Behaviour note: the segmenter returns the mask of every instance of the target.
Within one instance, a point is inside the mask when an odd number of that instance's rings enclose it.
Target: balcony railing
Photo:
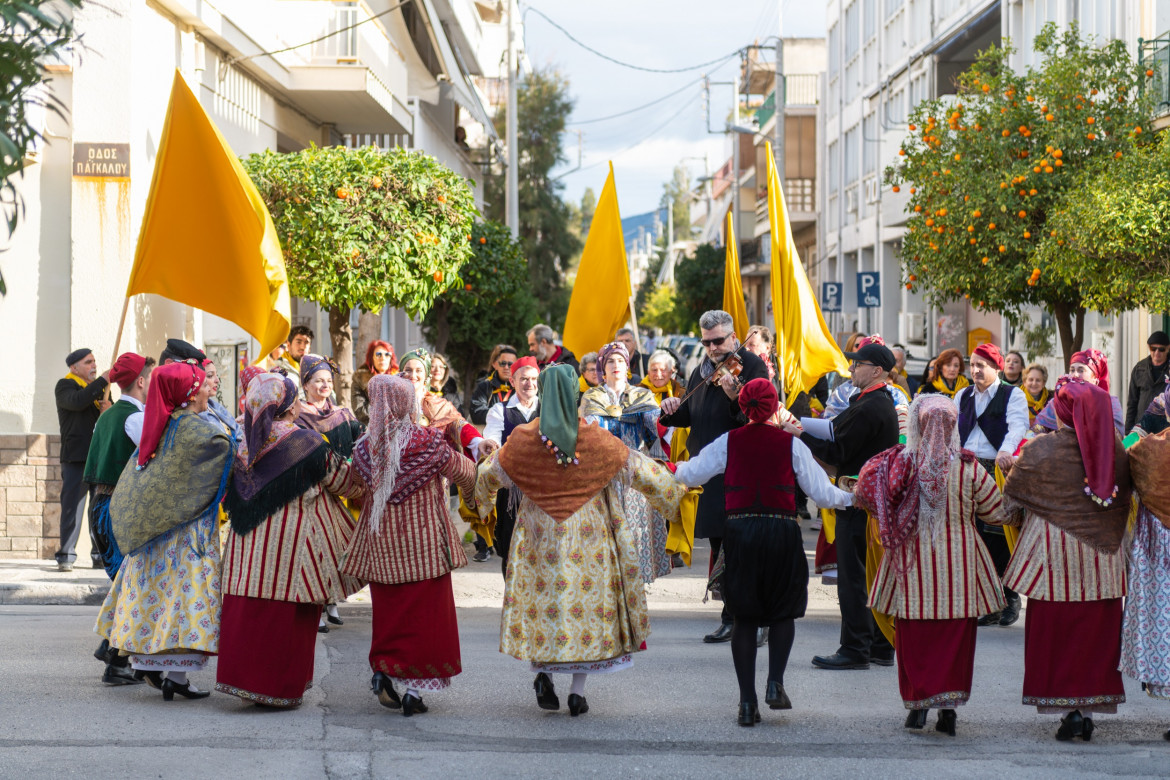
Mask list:
[[[792,74],[784,77],[786,106],[795,107],[816,106],[819,102],[819,74]],[[775,108],[775,92],[773,91],[765,100],[756,111],[755,116],[758,126],[763,127],[773,115]]]
[[[1155,109],[1155,115],[1159,116],[1170,113],[1170,32],[1158,38],[1146,40],[1139,38],[1139,66],[1141,70],[1154,70],[1154,77],[1147,82],[1148,86],[1144,87],[1153,90]]]
[[[784,180],[784,188],[785,202],[791,219],[795,213],[816,212],[816,198],[815,179],[807,178],[789,178]],[[768,213],[767,190],[763,188],[757,192],[756,205],[755,209],[757,225],[767,225],[769,217]]]

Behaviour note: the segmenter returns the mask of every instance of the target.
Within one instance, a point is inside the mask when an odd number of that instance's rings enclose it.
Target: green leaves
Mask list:
[[[269,151],[244,158],[243,163],[269,208],[283,246],[292,293],[328,308],[359,306],[374,313],[387,305],[404,309],[414,318],[422,318],[440,294],[460,284],[459,271],[473,252],[468,237],[476,209],[467,181],[428,155],[403,149],[384,151],[373,148],[314,147],[285,155]]]

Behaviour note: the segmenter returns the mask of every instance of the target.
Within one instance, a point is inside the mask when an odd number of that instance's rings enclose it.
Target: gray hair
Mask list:
[[[728,312],[721,310],[710,310],[703,313],[699,320],[700,329],[709,330],[722,326],[734,327],[734,322],[732,317]]]
[[[901,346],[896,345],[890,348],[891,352],[898,353],[900,352],[904,358],[907,354],[906,349]]]
[[[580,358],[579,365],[580,373],[583,373],[588,364],[592,363],[596,364],[598,361],[598,352],[595,351],[587,353]]]
[[[674,356],[666,350],[662,349],[658,349],[651,354],[647,362],[647,368],[658,363],[667,362],[672,370],[677,370],[677,364]]]
[[[555,332],[548,325],[542,324],[537,324],[528,331],[526,335],[531,336],[538,342],[546,342],[553,343],[555,340]]]
[[[635,334],[631,328],[622,328],[617,330],[615,335],[615,339],[624,335],[628,335],[634,338]]]

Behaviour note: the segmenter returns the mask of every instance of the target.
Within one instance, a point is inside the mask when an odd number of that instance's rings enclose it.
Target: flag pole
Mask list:
[[[128,306],[131,295],[125,297],[120,319],[116,333],[113,352],[113,356],[110,364],[112,369],[113,364],[117,359],[119,352],[120,343],[128,311]],[[107,383],[104,393],[103,400],[108,401],[109,399],[111,390],[110,383]]]

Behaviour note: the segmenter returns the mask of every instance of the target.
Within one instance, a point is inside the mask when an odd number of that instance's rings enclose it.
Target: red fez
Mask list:
[[[127,352],[119,356],[111,369],[110,380],[124,390],[128,389],[143,371],[146,362],[144,357],[135,353]]]
[[[517,359],[511,368],[511,374],[514,378],[518,371],[524,368],[533,368],[539,370],[539,365],[537,359],[530,355]]]
[[[972,353],[973,356],[978,356],[995,365],[998,370],[1002,371],[1004,367],[1004,359],[998,347],[992,343],[989,342],[978,345]]]
[[[779,407],[779,397],[776,389],[768,379],[762,378],[750,380],[740,391],[738,399],[740,407],[752,422],[759,423],[769,420]]]

